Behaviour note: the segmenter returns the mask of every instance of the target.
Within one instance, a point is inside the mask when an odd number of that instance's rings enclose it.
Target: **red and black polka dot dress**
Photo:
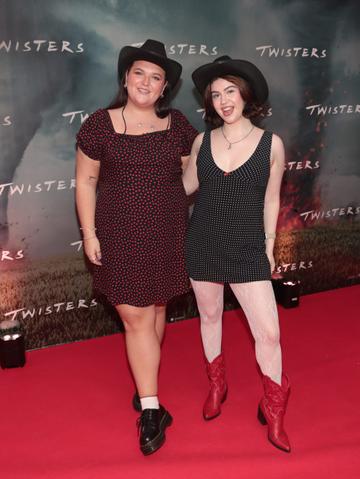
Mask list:
[[[101,162],[96,207],[95,221],[102,254],[102,266],[94,266],[94,288],[105,295],[113,305],[122,304],[141,306],[167,302],[170,298],[188,291],[188,281],[184,261],[184,239],[188,213],[186,203],[186,197],[182,182],[181,156],[189,156],[192,143],[197,133],[180,111],[171,110],[171,121],[169,129],[140,135],[122,134],[115,132],[108,111],[101,108],[91,115],[82,125],[77,135],[77,145],[88,157]]]

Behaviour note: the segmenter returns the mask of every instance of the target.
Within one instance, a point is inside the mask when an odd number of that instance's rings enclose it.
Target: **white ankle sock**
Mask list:
[[[140,400],[142,410],[147,409],[159,409],[159,404],[158,397],[156,396],[149,396],[147,397],[141,397]]]

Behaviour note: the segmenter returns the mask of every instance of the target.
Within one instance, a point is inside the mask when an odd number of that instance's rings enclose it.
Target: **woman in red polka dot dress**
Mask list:
[[[180,77],[182,66],[167,57],[163,43],[148,39],[140,48],[126,46],[120,52],[118,65],[119,89],[116,99],[108,109],[97,110],[83,124],[77,136],[77,185],[76,200],[83,236],[85,253],[94,266],[94,287],[114,305],[124,324],[127,354],[140,399],[142,413],[139,422],[141,451],[145,454],[153,453],[165,442],[165,428],[173,422],[171,416],[158,402],[158,374],[161,342],[164,334],[166,302],[172,297],[187,292],[189,285],[184,263],[184,239],[187,217],[186,197],[182,182],[182,162],[186,161],[197,132],[180,112],[169,107],[170,93]]]

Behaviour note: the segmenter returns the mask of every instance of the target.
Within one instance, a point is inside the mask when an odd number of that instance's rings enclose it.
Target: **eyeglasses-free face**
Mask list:
[[[245,102],[242,97],[238,86],[223,78],[218,78],[211,83],[211,97],[214,109],[221,118],[227,123],[231,123],[235,122],[241,118],[245,106]]]
[[[141,60],[138,60],[133,63],[126,75],[125,84],[128,94],[128,100],[136,105],[144,108],[153,106],[162,94],[166,86],[165,71],[159,66],[153,63]]]

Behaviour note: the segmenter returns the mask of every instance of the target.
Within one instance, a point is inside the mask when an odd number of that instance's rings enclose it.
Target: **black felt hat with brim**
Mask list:
[[[127,46],[123,47],[120,52],[118,62],[118,68],[119,78],[121,78],[132,63],[137,60],[144,60],[155,64],[163,68],[166,74],[166,80],[170,83],[171,87],[175,86],[179,79],[182,71],[182,66],[177,62],[167,57],[164,44],[155,40],[147,39],[141,47]]]
[[[269,92],[267,83],[261,71],[252,63],[245,60],[233,59],[228,56],[220,56],[211,63],[206,64],[196,69],[192,74],[193,81],[198,91],[203,94],[207,85],[217,78],[223,77],[227,75],[232,75],[240,77],[247,81],[252,89],[257,103],[262,104],[267,100]]]

